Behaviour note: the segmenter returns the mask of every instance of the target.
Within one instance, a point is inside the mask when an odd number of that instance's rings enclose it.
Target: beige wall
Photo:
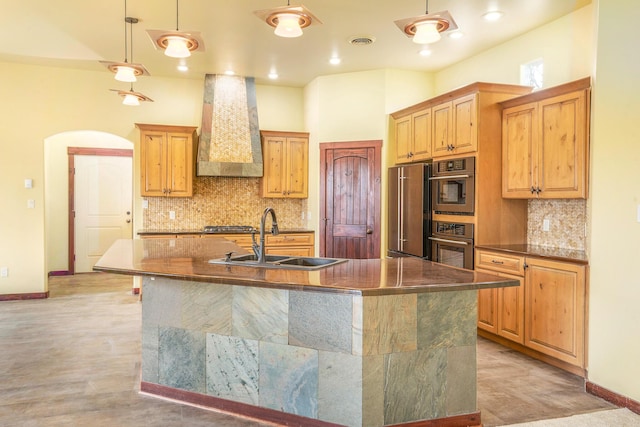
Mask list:
[[[594,27],[592,6],[588,5],[571,14],[463,61],[439,72],[435,75],[436,92],[440,94],[461,86],[478,81],[497,82],[508,84],[520,84],[520,65],[541,58],[544,62],[544,87],[549,87],[592,75],[594,53],[593,48]]]
[[[638,81],[640,66],[637,54],[637,42],[640,38],[640,9],[636,0],[619,0],[615,2],[600,0],[598,15],[598,36],[596,70],[594,83],[592,109],[590,224],[590,254],[589,379],[597,384],[640,402],[640,311],[637,306],[640,301],[640,276],[636,270],[640,260],[640,220],[637,216],[640,203],[640,131],[637,123],[640,112],[640,88]]]

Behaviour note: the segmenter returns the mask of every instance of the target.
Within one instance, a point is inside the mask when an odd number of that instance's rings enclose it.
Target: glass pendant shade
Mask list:
[[[178,37],[169,37],[167,41],[167,46],[165,50],[165,55],[170,57],[177,58],[183,58],[190,57],[191,53],[187,46],[187,42],[184,38]]]
[[[426,44],[433,43],[439,41],[441,37],[438,31],[437,26],[437,21],[430,21],[426,20],[428,21],[420,22],[415,24],[416,31],[412,41],[419,44]]]
[[[124,82],[135,82],[137,79],[135,75],[135,71],[132,67],[124,66],[119,66],[118,65],[117,70],[115,77],[116,80]]]
[[[278,14],[278,23],[274,33],[279,36],[282,37],[292,38],[301,36],[303,33],[299,21],[299,16],[295,14],[287,13]]]
[[[132,94],[125,94],[124,98],[122,103],[125,105],[134,106],[139,106],[140,102],[138,97]]]

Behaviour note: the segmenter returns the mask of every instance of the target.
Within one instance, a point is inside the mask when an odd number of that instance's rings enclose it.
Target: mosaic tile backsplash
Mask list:
[[[306,227],[306,221],[302,219],[302,215],[307,209],[307,199],[274,199],[261,197],[261,178],[213,177],[195,177],[194,182],[194,193],[192,198],[147,197],[148,208],[143,210],[143,230],[147,231],[152,230],[173,231],[186,230],[199,230],[208,225],[250,225],[259,228],[262,212],[267,207],[273,207],[277,215],[278,223],[281,229],[302,229]],[[174,211],[176,216],[175,220],[169,219],[169,211]]]
[[[528,227],[527,234],[528,244],[532,245],[579,250],[586,250],[586,237],[585,233],[587,221],[587,201],[582,199],[531,199],[528,205]],[[545,219],[549,219],[549,231],[543,231],[543,223]]]

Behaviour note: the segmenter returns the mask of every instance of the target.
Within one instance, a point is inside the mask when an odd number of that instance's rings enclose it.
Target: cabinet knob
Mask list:
[[[131,223],[131,219],[127,219],[126,222],[127,223]]]

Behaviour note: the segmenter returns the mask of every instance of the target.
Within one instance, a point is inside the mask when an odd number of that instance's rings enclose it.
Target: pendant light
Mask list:
[[[115,73],[115,79],[119,81],[128,82],[134,82],[137,80],[137,76],[146,75],[151,75],[142,64],[137,64],[133,63],[133,58],[131,58],[131,63],[128,62],[127,29],[127,24],[137,23],[139,19],[127,17],[127,4],[125,0],[124,5],[125,18],[124,33],[125,57],[123,62],[99,61],[111,71]]]
[[[428,0],[426,0],[426,9],[424,15],[394,21],[401,30],[416,43],[421,44],[427,44],[439,41],[441,37],[440,33],[447,31],[454,30],[458,28],[455,22],[447,10],[445,11],[429,14],[428,9]]]
[[[303,33],[302,29],[314,24],[322,24],[322,22],[316,17],[303,5],[297,6],[290,6],[289,0],[287,6],[264,10],[254,11],[254,14],[271,26],[275,28],[274,33],[278,36],[288,38],[300,37]]]
[[[133,86],[133,82],[130,82],[130,90],[127,91],[115,89],[111,89],[109,90],[117,92],[119,96],[123,97],[123,104],[130,106],[136,106],[140,105],[140,101],[153,102],[153,100],[141,93],[134,91]],[[133,38],[132,25],[138,22],[137,18],[126,17],[125,20],[129,24],[130,28],[130,35],[131,57],[132,62],[133,60]]]
[[[184,32],[179,30],[179,0],[176,0],[176,31],[150,30],[146,31],[157,49],[164,50],[165,55],[174,58],[185,58],[190,56],[192,51],[204,51],[204,43],[199,32]]]

